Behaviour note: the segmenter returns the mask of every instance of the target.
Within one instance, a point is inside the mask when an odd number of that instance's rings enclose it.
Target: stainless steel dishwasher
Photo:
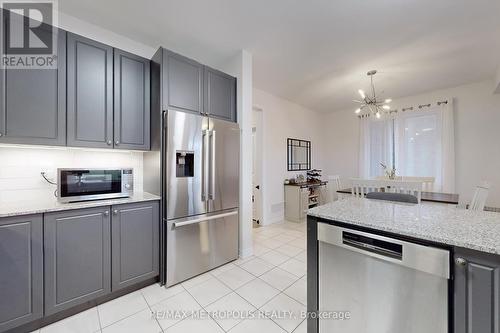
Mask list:
[[[350,319],[319,319],[319,332],[366,333],[448,333],[448,280],[450,276],[450,254],[447,250],[413,243],[322,223],[318,223],[319,309],[320,313],[349,312]]]

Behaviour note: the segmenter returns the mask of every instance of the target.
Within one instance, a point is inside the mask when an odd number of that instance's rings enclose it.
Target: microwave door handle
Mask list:
[[[212,129],[210,136],[211,141],[210,162],[210,176],[209,195],[209,199],[214,201],[215,197],[215,189],[216,167],[216,131]]]

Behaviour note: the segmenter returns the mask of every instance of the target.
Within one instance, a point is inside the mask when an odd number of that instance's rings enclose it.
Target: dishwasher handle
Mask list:
[[[384,249],[384,248],[372,245],[357,241],[349,240],[344,240],[343,243],[349,246],[350,246],[370,252],[384,256],[397,259],[400,260],[402,259],[402,252],[400,252]]]

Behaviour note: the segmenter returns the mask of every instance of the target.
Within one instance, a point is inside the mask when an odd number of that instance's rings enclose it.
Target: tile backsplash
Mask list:
[[[115,167],[119,168],[130,167],[134,169],[134,181],[135,191],[143,191],[143,152],[138,152],[109,150],[93,150],[87,149],[19,146],[0,146],[0,204],[23,200],[33,200],[46,199],[54,196],[55,186],[48,183],[43,179],[40,173],[44,171],[49,179],[56,181],[57,168],[78,167]]]

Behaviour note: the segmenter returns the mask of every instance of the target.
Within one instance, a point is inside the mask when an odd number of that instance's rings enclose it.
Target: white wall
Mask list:
[[[63,148],[20,146],[0,146],[0,205],[16,201],[47,200],[53,197],[55,186],[49,184],[39,175],[42,171],[47,172],[48,178],[56,180],[56,168],[73,167],[115,167],[119,168],[126,167],[134,168],[134,183],[135,191],[141,192],[143,188],[143,152],[132,152],[97,150],[85,150],[73,148]]]
[[[253,63],[252,54],[245,50],[241,50],[235,56],[219,65],[213,66],[237,78],[237,120],[241,131],[240,142],[240,174],[239,231],[239,254],[242,258],[247,257],[253,254],[252,231],[252,203],[251,199],[252,195],[252,120],[253,80],[252,76],[253,68]]]
[[[398,99],[390,104],[394,107],[401,107],[436,102],[442,99],[453,98],[454,104],[455,126],[456,176],[456,190],[460,195],[460,202],[470,202],[475,185],[486,179],[492,186],[487,204],[489,206],[500,207],[500,95],[492,94],[493,81],[485,81]],[[327,144],[325,154],[328,174],[340,174],[344,181],[358,175],[358,153],[359,131],[357,119],[352,110],[346,110],[324,115],[323,127]]]
[[[258,89],[254,89],[254,105],[262,110],[262,118],[263,127],[261,132],[263,141],[262,154],[263,159],[262,172],[262,199],[263,203],[262,224],[273,223],[284,219],[284,189],[283,185],[284,179],[292,177],[298,173],[287,171],[287,138],[310,140],[312,147],[312,168],[323,169],[323,136],[321,122],[322,116],[318,113]]]

